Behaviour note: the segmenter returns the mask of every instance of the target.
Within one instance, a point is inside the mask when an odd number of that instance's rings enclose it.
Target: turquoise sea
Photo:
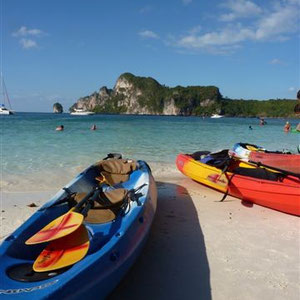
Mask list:
[[[169,165],[169,170],[176,169],[174,162],[177,154],[181,152],[189,153],[201,150],[215,151],[226,148],[231,148],[235,142],[248,142],[263,146],[271,150],[277,150],[288,149],[295,153],[300,140],[300,134],[284,133],[283,129],[286,119],[266,119],[267,125],[259,127],[259,120],[255,118],[226,118],[216,119],[196,117],[113,115],[73,116],[66,114],[40,113],[16,113],[14,116],[0,116],[1,134],[1,181],[4,189],[8,188],[12,190],[23,182],[27,185],[38,185],[39,180],[45,182],[43,186],[47,186],[47,181],[53,185],[57,177],[68,179],[89,165],[102,158],[109,152],[118,152],[129,158],[145,160],[150,163],[154,163],[158,169],[163,165]],[[64,132],[55,131],[55,127],[62,124],[65,128]],[[297,125],[298,120],[289,120],[293,128]],[[97,131],[89,130],[93,123],[97,125]],[[254,130],[249,130],[250,124]]]

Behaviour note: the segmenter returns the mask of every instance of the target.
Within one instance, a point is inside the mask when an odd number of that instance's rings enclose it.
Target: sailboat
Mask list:
[[[3,103],[0,106],[0,115],[10,115],[14,114],[14,111],[13,111],[11,106],[9,97],[7,91],[3,76],[2,77],[2,72],[1,74],[1,90],[3,99]],[[9,109],[5,107],[6,101],[9,105]]]

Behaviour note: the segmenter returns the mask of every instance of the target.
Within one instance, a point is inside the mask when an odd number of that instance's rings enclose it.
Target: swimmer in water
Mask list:
[[[56,127],[56,131],[63,131],[64,129],[64,125],[61,125]]]

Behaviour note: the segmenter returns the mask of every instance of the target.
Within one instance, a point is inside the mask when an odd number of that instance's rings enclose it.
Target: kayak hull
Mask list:
[[[281,154],[271,153],[255,152],[251,151],[251,152],[249,156],[249,161],[260,162],[266,165],[292,172],[300,174],[300,155],[298,154]]]
[[[254,145],[237,143],[233,146],[233,150],[231,152],[232,155],[237,157],[242,160],[247,161],[259,162],[268,166],[278,168],[287,171],[300,174],[300,154],[290,154],[279,152],[280,151],[274,152],[270,152],[259,146]]]
[[[8,274],[10,269],[23,264],[33,264],[34,260],[46,244],[30,245],[23,244],[38,228],[42,228],[49,220],[61,215],[70,208],[66,205],[52,205],[64,196],[65,191],[61,190],[57,194],[10,236],[6,238],[0,247],[0,275],[1,279],[0,294],[1,299],[83,299],[105,299],[107,296],[120,281],[139,255],[149,234],[152,222],[156,211],[157,199],[156,185],[149,168],[145,162],[139,161],[139,169],[131,174],[129,181],[117,185],[122,188],[131,189],[146,184],[141,190],[140,205],[135,202],[131,202],[129,210],[124,216],[118,215],[115,220],[102,224],[84,223],[90,235],[90,245],[89,252],[83,259],[61,273],[52,277],[51,272],[48,278],[30,282],[24,282],[12,279]],[[72,190],[79,188],[88,192],[92,186],[90,182],[91,172],[87,169],[76,177],[67,187]]]
[[[247,176],[235,174],[231,172],[226,172],[222,175],[222,170],[193,159],[190,155],[184,154],[179,154],[176,159],[176,163],[177,167],[183,174],[196,181],[224,193],[228,190],[228,194],[237,198],[276,210],[287,213],[299,216],[300,214],[300,181],[298,178],[290,176],[285,177],[281,182],[254,178]],[[253,168],[251,165],[248,166]]]
[[[228,179],[226,174],[222,174],[222,170],[216,168],[200,162],[194,159],[188,155],[183,154],[179,154],[176,159],[176,165],[179,171],[180,171],[185,175],[190,178],[205,185],[217,190],[221,192],[226,192],[227,188]],[[221,179],[217,177],[222,176]]]

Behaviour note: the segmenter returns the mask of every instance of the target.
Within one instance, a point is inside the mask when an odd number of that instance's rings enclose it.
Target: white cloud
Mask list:
[[[266,15],[258,21],[258,24],[256,32],[256,39],[259,40],[274,38],[281,39],[283,40],[287,38],[288,33],[296,32],[298,30],[299,20],[299,6],[288,5],[286,6],[278,6],[275,11],[271,13]]]
[[[19,43],[21,44],[23,49],[29,49],[36,48],[39,46],[38,45],[35,39],[34,41],[33,38],[39,38],[47,34],[42,31],[42,30],[36,28],[32,29],[29,29],[25,26],[21,26],[18,30],[12,33],[12,36],[19,39]]]
[[[217,46],[230,45],[238,43],[254,37],[256,33],[246,28],[232,27],[228,27],[218,31],[210,32],[202,35],[198,35],[192,34],[179,39],[178,45],[187,48],[204,48],[208,46]]]
[[[182,0],[182,2],[184,5],[188,5],[193,1],[191,0]]]
[[[270,63],[270,64],[277,65],[284,65],[284,62],[279,59],[275,58],[271,60]]]
[[[296,89],[295,87],[291,87],[287,90],[289,90],[289,92],[293,92],[297,90]]]
[[[143,30],[145,31],[140,31],[139,34],[141,37],[146,38],[159,39],[159,36],[155,33],[153,31],[147,30]]]
[[[262,9],[257,5],[253,2],[245,0],[229,0],[229,1],[223,4],[222,6],[229,9],[230,11],[229,13],[221,15],[219,20],[226,21],[232,21],[239,18],[244,18],[258,15],[262,13]]]
[[[35,36],[39,36],[43,35],[43,31],[39,29],[29,29],[25,26],[21,26],[17,31],[12,34],[14,37],[18,37]]]
[[[22,38],[23,39],[19,39],[21,40],[19,41],[22,46],[23,50],[24,49],[36,48],[37,47],[37,43],[34,40]]]
[[[194,27],[199,29],[197,30],[192,29],[185,34],[173,39],[170,44],[179,48],[189,50],[201,50],[212,53],[230,53],[241,47],[245,42],[282,41],[289,39],[290,35],[298,31],[300,0],[283,0],[267,10],[265,7],[264,11],[252,2],[244,0],[239,0],[236,2],[230,0],[226,4],[231,11],[234,20],[239,17],[256,16],[252,22],[237,23],[233,22],[229,23],[221,28],[214,30],[205,32],[202,28],[200,34],[200,27]],[[273,64],[277,63],[274,60]]]

